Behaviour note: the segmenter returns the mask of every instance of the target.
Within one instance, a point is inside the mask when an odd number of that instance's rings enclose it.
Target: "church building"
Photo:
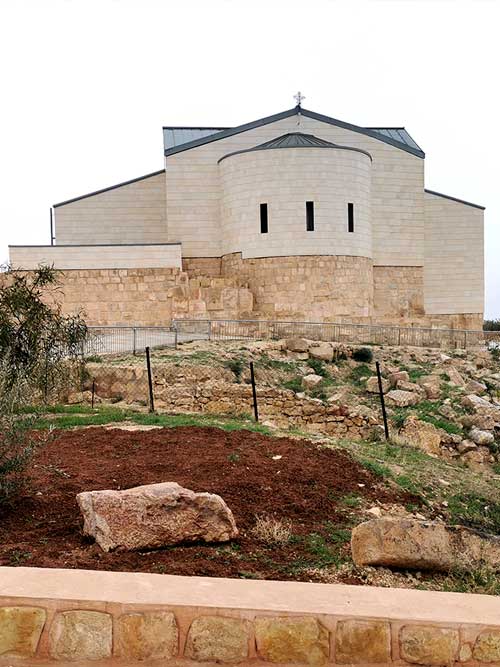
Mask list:
[[[483,222],[484,207],[424,188],[425,154],[404,127],[361,127],[303,108],[299,94],[297,107],[235,127],[163,127],[165,169],[55,204],[51,246],[9,246],[12,266],[29,270],[44,262],[64,271],[65,310],[82,306],[91,324],[164,325],[174,318],[253,319],[372,323],[481,329],[484,297]]]

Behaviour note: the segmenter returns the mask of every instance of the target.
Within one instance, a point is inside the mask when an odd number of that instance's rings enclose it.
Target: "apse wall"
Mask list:
[[[219,163],[221,190],[221,231],[222,255],[241,252],[243,259],[276,256],[322,255],[372,257],[372,239],[370,214],[371,157],[362,151],[330,147],[326,148],[297,147],[245,151],[224,157]],[[314,231],[306,231],[306,201],[314,201]],[[261,233],[260,204],[267,204],[268,220],[268,233]],[[354,204],[354,232],[348,232],[348,203]]]

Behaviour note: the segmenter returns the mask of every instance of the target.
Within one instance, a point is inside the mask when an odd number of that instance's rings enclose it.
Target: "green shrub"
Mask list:
[[[291,390],[295,392],[296,393],[303,391],[302,382],[301,377],[296,377],[289,380],[287,381],[282,384],[283,388]]]
[[[306,362],[313,371],[318,375],[325,377],[328,375],[328,372],[323,361],[319,359],[311,358]]]
[[[232,371],[235,376],[237,382],[241,382],[241,376],[243,372],[245,366],[243,361],[240,357],[236,359],[231,359],[226,361],[224,365],[230,370]]]
[[[366,347],[355,349],[351,357],[356,361],[366,363],[371,363],[373,359],[373,353],[371,349]]]
[[[494,320],[485,320],[483,324],[483,330],[486,331],[500,331],[500,319],[496,319]]]

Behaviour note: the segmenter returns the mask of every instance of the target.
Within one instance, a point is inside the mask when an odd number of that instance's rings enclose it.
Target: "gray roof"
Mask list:
[[[392,145],[422,158],[426,155],[409,134],[404,127],[392,127],[382,128],[362,127],[354,125],[298,107],[233,128],[209,127],[177,127],[167,126],[163,128],[165,156],[171,155],[213,141],[280,120],[300,113],[304,116],[366,135]]]
[[[229,153],[218,160],[219,163],[226,158],[235,155],[256,151],[260,151],[273,149],[296,148],[322,148],[348,150],[362,153],[366,155],[371,159],[371,155],[367,152],[361,149],[357,148],[339,145],[314,136],[314,135],[297,132],[295,133],[288,133],[280,136],[251,148]]]

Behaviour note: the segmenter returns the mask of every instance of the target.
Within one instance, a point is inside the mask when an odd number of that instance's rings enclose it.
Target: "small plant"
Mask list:
[[[319,359],[311,358],[307,361],[308,366],[318,375],[324,377],[328,376],[328,372],[323,361]]]
[[[239,462],[240,458],[240,457],[239,453],[236,452],[232,452],[232,453],[228,455],[228,461],[232,462],[230,463],[235,463]]]
[[[364,467],[378,477],[383,478],[389,478],[393,476],[389,468],[377,462],[366,459],[361,460],[361,462]]]
[[[359,495],[352,493],[344,495],[341,500],[342,504],[352,508],[359,508],[362,502],[362,498]]]
[[[84,358],[87,363],[101,363],[103,362],[103,358],[101,356],[97,355],[91,355]]]
[[[226,367],[233,372],[238,383],[241,381],[241,377],[244,369],[244,362],[241,358],[226,360],[225,365]]]
[[[373,359],[373,353],[371,349],[366,347],[362,347],[357,349],[353,351],[352,356],[353,359],[358,362],[371,363]]]
[[[291,390],[295,392],[296,393],[303,391],[302,383],[302,379],[299,377],[295,377],[290,380],[286,381],[282,384],[283,388]]]
[[[250,532],[255,537],[260,541],[270,546],[283,546],[289,542],[292,536],[292,522],[288,519],[278,519],[265,515],[256,516],[256,522]]]

